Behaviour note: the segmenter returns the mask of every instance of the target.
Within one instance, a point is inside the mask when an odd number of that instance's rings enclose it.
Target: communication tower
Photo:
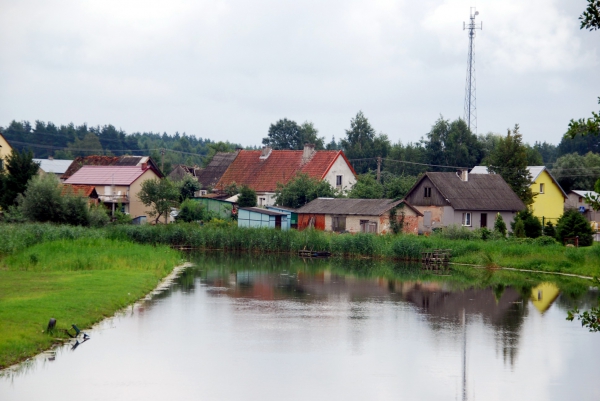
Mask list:
[[[477,134],[476,94],[475,63],[474,44],[475,32],[477,29],[482,30],[482,23],[476,24],[475,19],[479,13],[474,7],[470,7],[470,22],[468,23],[463,22],[463,30],[468,30],[469,40],[469,45],[467,69],[464,110],[464,119],[471,132]]]

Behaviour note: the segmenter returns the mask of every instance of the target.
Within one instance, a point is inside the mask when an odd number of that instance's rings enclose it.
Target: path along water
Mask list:
[[[477,271],[465,268],[440,275],[421,272],[418,267],[374,265],[370,262],[324,261],[247,257],[195,256],[196,266],[185,271],[170,289],[141,305],[105,321],[89,332],[91,339],[71,351],[71,344],[0,375],[0,401],[85,399],[90,400],[383,400],[530,400],[600,400],[600,389],[596,381],[600,366],[600,333],[590,333],[576,322],[565,321],[566,311],[576,305],[585,308],[597,304],[598,292],[583,280],[541,277],[511,273]]]

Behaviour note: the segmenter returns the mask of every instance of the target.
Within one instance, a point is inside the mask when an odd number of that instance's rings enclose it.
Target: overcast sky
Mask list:
[[[586,7],[586,0],[368,0],[289,1],[273,0],[93,0],[0,0],[0,125],[6,126],[12,120],[40,120],[63,124],[112,124],[128,132],[145,131],[179,133],[258,146],[272,122],[285,117],[299,122],[312,121],[326,140],[343,137],[352,117],[361,109],[377,131],[387,134],[393,142],[417,141],[441,115],[451,120],[463,116],[468,40],[462,21],[468,21],[470,6],[476,6],[484,29],[477,32],[476,49],[478,133],[504,132],[518,122],[526,142],[543,141],[558,143],[571,118],[591,116],[600,95],[600,32],[580,31],[578,17]]]

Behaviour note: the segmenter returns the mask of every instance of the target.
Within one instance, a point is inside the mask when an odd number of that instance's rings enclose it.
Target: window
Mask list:
[[[580,196],[578,201],[580,202],[578,203],[582,203],[583,201],[583,197]]]
[[[424,187],[424,198],[430,198],[431,196],[431,187]]]
[[[336,178],[336,187],[340,188],[342,187],[342,183],[343,177],[342,175],[337,175]]]
[[[542,194],[544,193],[544,184],[542,183],[540,183],[540,188],[539,193]]]
[[[337,232],[345,231],[346,229],[346,216],[332,216],[332,231]]]
[[[462,214],[462,226],[469,226],[469,228],[472,224],[471,223],[471,213],[469,212],[467,212]]]
[[[259,205],[257,206],[265,206],[266,204],[266,198],[261,197],[260,199],[259,197]]]

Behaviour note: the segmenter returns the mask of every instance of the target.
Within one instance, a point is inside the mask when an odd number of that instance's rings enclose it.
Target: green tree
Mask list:
[[[595,184],[595,190],[596,194],[587,194],[585,197],[586,201],[594,211],[600,211],[600,179],[598,179]]]
[[[177,185],[167,178],[162,179],[155,179],[147,180],[142,183],[140,192],[138,194],[139,200],[146,206],[152,208],[147,212],[150,216],[155,217],[155,223],[158,223],[161,216],[165,215],[165,223],[168,221],[168,217],[172,207],[177,207],[181,195]]]
[[[579,246],[591,246],[593,243],[593,232],[589,223],[581,213],[574,209],[567,209],[559,219],[556,226],[556,232],[557,240],[562,243],[565,238],[570,238],[579,237]]]
[[[471,133],[465,122],[461,118],[452,122],[444,120],[442,116],[435,123],[430,131],[422,141],[425,151],[425,159],[428,164],[462,167],[471,167],[477,165],[482,159],[482,145],[479,141],[477,136]]]
[[[537,217],[533,215],[532,211],[528,208],[518,212],[515,217],[515,221],[510,225],[514,232],[516,229],[516,222],[519,221],[523,223],[525,236],[529,238],[536,238],[542,236],[542,225],[540,221]]]
[[[334,189],[328,182],[309,177],[307,174],[299,173],[285,185],[278,183],[276,191],[276,204],[282,206],[294,208],[298,208],[319,197],[334,197],[335,193]]]
[[[240,207],[255,207],[257,203],[257,195],[255,191],[249,187],[244,184],[240,189],[237,202]]]
[[[521,219],[518,218],[514,220],[513,235],[517,238],[525,238],[526,236],[525,230],[524,223]]]
[[[185,199],[182,203],[179,210],[178,214],[176,217],[176,222],[193,222],[202,221],[206,219],[206,215],[204,206],[200,202],[190,199]]]
[[[384,171],[382,174],[382,178],[384,190],[384,194],[383,197],[390,199],[401,199],[405,197],[409,190],[413,187],[417,180],[417,176],[401,175],[393,175],[389,173]]]
[[[590,152],[584,156],[574,153],[569,154],[559,157],[554,165],[552,173],[562,188],[567,192],[574,190],[590,190],[594,187],[594,183],[600,178],[600,155]]]
[[[187,199],[193,198],[195,193],[201,189],[201,186],[197,179],[190,174],[185,174],[182,180],[178,183],[180,191],[180,201],[182,202]]]
[[[44,222],[63,223],[65,219],[64,213],[65,205],[59,180],[52,174],[35,175],[29,182],[23,194],[19,196],[18,200],[19,208],[24,217],[30,221],[37,222]]]
[[[351,120],[350,129],[346,131],[346,138],[341,140],[341,144],[348,159],[360,159],[354,161],[353,166],[357,173],[361,174],[376,169],[377,165],[376,157],[386,158],[389,153],[391,146],[387,135],[383,134],[377,134],[361,110],[355,117]]]
[[[269,127],[268,137],[263,138],[262,143],[275,149],[282,150],[302,150],[305,143],[309,143],[314,144],[316,150],[324,149],[324,138],[318,137],[318,131],[312,122],[305,122],[300,126],[294,121],[285,118],[279,120],[274,124]]]
[[[497,214],[494,225],[494,231],[497,233],[501,234],[502,237],[506,237],[507,231],[507,227],[500,213],[497,213]],[[524,231],[524,226],[523,229]]]
[[[72,154],[78,156],[103,155],[104,151],[101,143],[97,135],[90,132],[85,135],[83,139],[75,138],[74,142],[68,144],[67,150]]]
[[[425,150],[420,143],[412,143],[410,142],[405,145],[401,142],[399,142],[391,147],[388,157],[384,162],[384,171],[387,171],[396,175],[405,176],[417,176],[427,170],[426,161]]]
[[[588,5],[586,9],[579,18],[581,21],[580,29],[588,29],[592,31],[595,30],[600,29],[600,0],[588,0]]]
[[[506,137],[501,138],[495,150],[489,156],[487,160],[489,172],[500,174],[521,200],[527,205],[533,204],[533,194],[530,187],[532,179],[528,169],[527,152],[526,146],[522,142],[522,136],[519,132],[519,127],[517,123],[512,131],[509,129]]]
[[[357,181],[348,194],[348,198],[367,199],[379,199],[383,197],[384,193],[384,189],[383,185],[377,182],[376,179],[372,173],[367,173],[358,176]]]
[[[7,210],[9,206],[14,205],[18,194],[22,194],[26,190],[28,181],[38,173],[39,169],[39,164],[33,161],[33,153],[30,151],[19,151],[14,149],[5,161],[5,167],[0,176],[0,208]]]

